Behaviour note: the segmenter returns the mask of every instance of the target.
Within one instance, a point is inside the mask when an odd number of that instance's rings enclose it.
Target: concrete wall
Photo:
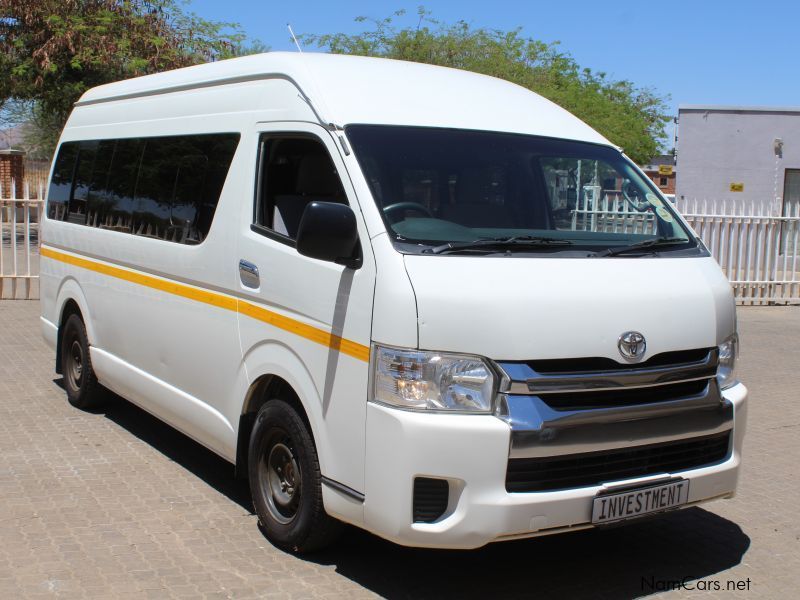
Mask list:
[[[678,171],[676,197],[740,200],[755,204],[772,201],[783,196],[784,177],[785,169],[800,169],[800,109],[758,109],[714,107],[687,107],[679,107],[679,119],[677,165]],[[783,139],[782,157],[774,151],[774,138]],[[744,183],[744,192],[730,192],[730,183]]]

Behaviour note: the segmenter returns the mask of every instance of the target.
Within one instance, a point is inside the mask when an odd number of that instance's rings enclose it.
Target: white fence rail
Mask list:
[[[596,204],[585,193],[572,212],[572,230],[583,231],[596,231],[606,233],[614,233],[647,234],[653,235],[657,232],[656,228],[655,215],[651,212],[644,212],[633,209],[624,199],[620,193],[612,192],[605,192]]]
[[[21,197],[13,185],[10,190],[4,190],[0,185],[0,299],[34,299],[39,297],[39,228],[43,207],[43,188],[38,187],[33,198],[29,186],[24,184]]]
[[[720,265],[733,286],[737,303],[750,305],[785,304],[800,303],[800,205],[794,204],[784,215],[779,201],[755,205],[741,201],[685,199],[677,201],[676,207],[703,241]],[[595,231],[617,233],[656,234],[653,212],[640,212],[631,207],[618,192],[604,191],[594,202],[591,193],[584,193],[572,212],[571,229],[581,231]]]
[[[800,304],[800,205],[795,205],[785,214],[781,214],[780,204],[770,203],[756,206],[739,202],[690,199],[677,201],[677,207],[720,264],[733,286],[738,304]],[[23,185],[21,197],[14,187],[9,190],[0,189],[0,298],[36,299],[39,293],[39,225],[43,212],[43,187],[32,191],[28,185]],[[563,225],[579,231],[597,231],[619,233],[654,234],[656,230],[654,214],[636,211],[617,193],[610,192],[598,197],[596,202],[584,195],[570,214],[571,223]]]
[[[742,202],[694,200],[678,200],[678,209],[700,237],[722,267],[734,288],[738,304],[787,304],[800,303],[800,252],[800,205],[789,206],[788,214],[782,214],[780,204],[776,202],[755,206]]]

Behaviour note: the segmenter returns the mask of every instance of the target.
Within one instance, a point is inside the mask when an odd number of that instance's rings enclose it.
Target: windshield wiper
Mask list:
[[[628,245],[616,247],[611,247],[591,255],[593,258],[614,256],[660,246],[664,246],[689,243],[688,239],[681,237],[670,237],[664,236],[646,240]]]
[[[508,249],[514,247],[526,247],[524,248],[570,245],[574,243],[569,240],[552,238],[540,236],[521,235],[521,236],[490,238],[482,238],[474,240],[470,242],[451,242],[427,249],[423,250],[424,253],[440,254],[464,250],[481,249],[489,250],[496,249]]]

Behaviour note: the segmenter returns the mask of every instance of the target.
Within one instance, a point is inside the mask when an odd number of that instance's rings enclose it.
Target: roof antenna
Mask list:
[[[326,121],[322,115],[316,109],[308,96],[301,90],[299,95],[306,101],[322,123],[332,132],[344,129],[331,121]],[[290,23],[287,23],[287,28],[296,47],[299,53],[303,55],[303,51],[293,30]],[[346,155],[350,155],[350,150],[344,138],[338,134],[338,138]],[[317,92],[313,75],[306,65],[306,69],[311,87]],[[324,107],[324,101],[320,93],[318,98]],[[305,58],[303,57],[302,61],[305,67]]]
[[[293,41],[299,52],[301,53],[303,52],[301,47],[293,31],[292,27],[290,23],[287,23],[287,27]]]

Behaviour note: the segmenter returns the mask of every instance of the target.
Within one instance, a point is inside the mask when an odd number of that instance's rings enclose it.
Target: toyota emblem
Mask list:
[[[618,342],[618,348],[622,356],[627,359],[636,359],[644,355],[646,348],[646,342],[644,336],[640,333],[636,331],[629,331],[620,335]]]

